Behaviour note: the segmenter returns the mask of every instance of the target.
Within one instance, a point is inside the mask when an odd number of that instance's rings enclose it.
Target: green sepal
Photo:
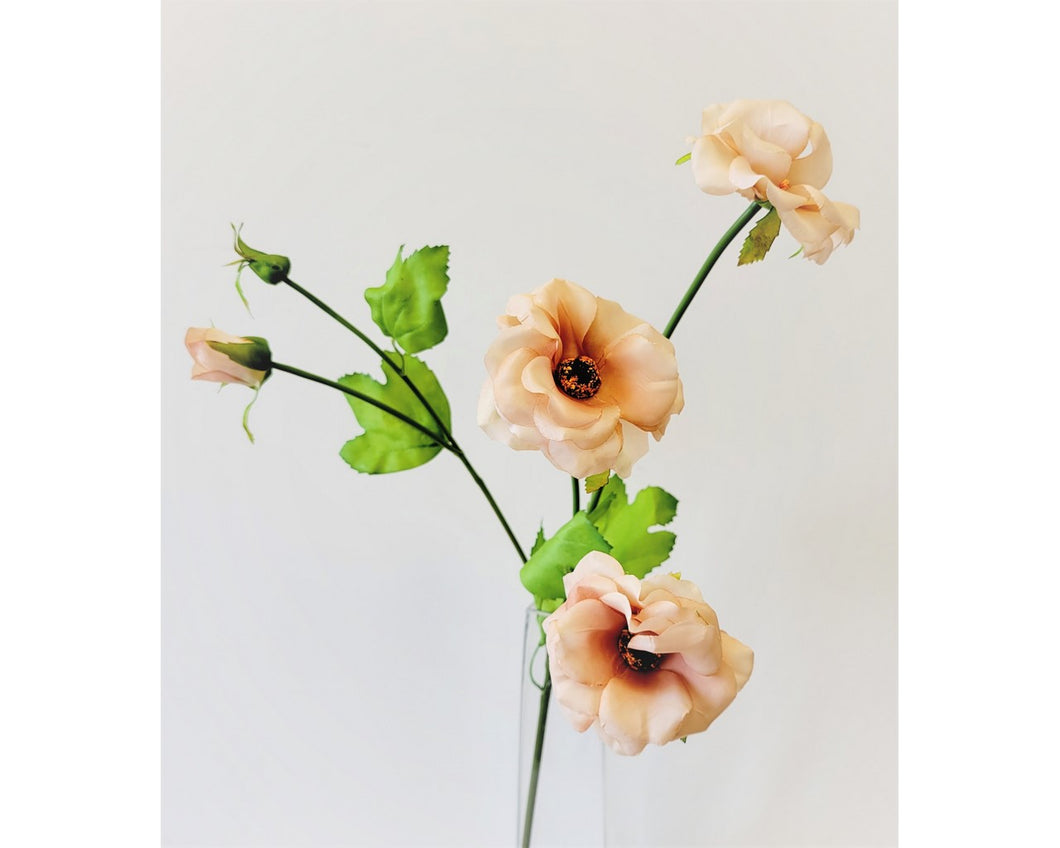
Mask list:
[[[258,277],[268,284],[277,284],[287,279],[291,268],[291,263],[288,257],[275,254],[267,254],[249,247],[241,238],[240,234],[242,225],[238,228],[232,223],[235,240],[234,249],[241,258],[232,264],[237,264],[251,268]],[[237,273],[237,290],[243,298]]]
[[[260,392],[260,387],[254,390],[254,395],[250,402],[245,408],[242,418],[242,426],[250,442],[253,444],[255,441],[254,437],[249,427],[248,419],[251,409],[256,402]]]
[[[680,165],[690,161],[692,154],[690,152],[683,155],[676,160],[674,164],[676,165]]]
[[[676,515],[677,499],[660,487],[647,487],[638,492],[631,504],[628,500],[624,482],[619,476],[613,476],[603,490],[597,506],[589,513],[588,518],[611,548],[610,553],[623,567],[626,572],[641,578],[668,558],[676,541],[676,534],[664,530],[649,532],[650,527],[668,524]]]
[[[777,210],[771,207],[768,213],[758,221],[748,234],[740,251],[738,265],[743,265],[762,260],[766,255],[780,231],[781,222]]]
[[[532,593],[539,610],[547,601],[566,598],[562,576],[572,571],[585,554],[594,551],[610,552],[611,547],[584,512],[578,512],[550,538],[538,547],[521,569],[520,579],[525,588]]]
[[[216,341],[206,341],[207,345],[214,350],[218,351],[237,364],[253,370],[271,372],[272,365],[271,352],[267,341],[261,337],[245,336],[246,341],[229,343]]]
[[[680,738],[680,741],[683,743],[687,743],[688,736],[684,736]]]
[[[345,443],[339,454],[356,471],[371,474],[389,473],[406,470],[425,464],[442,450],[442,446],[411,426],[380,409],[351,396],[346,396],[358,422],[366,432]],[[386,381],[383,385],[367,374],[351,374],[338,379],[339,383],[390,406],[433,432],[438,431],[438,425],[398,374],[399,367],[411,379],[448,429],[451,423],[449,403],[436,377],[422,361],[415,357],[388,353],[381,364]]]
[[[599,474],[591,475],[584,480],[584,486],[586,494],[591,494],[605,486],[610,477],[610,469]]]
[[[794,258],[800,255],[804,251],[804,246],[800,244],[800,247],[792,254],[788,257],[789,259]]]
[[[447,289],[449,281],[448,270],[449,246],[426,246],[403,259],[401,247],[383,285],[366,289],[365,298],[371,309],[371,318],[382,332],[395,341],[405,352],[414,353],[428,349],[436,345],[446,337],[448,330],[445,315],[440,301]]]

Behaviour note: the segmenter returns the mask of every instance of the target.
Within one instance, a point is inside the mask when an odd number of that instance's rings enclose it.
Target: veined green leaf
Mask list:
[[[357,420],[365,432],[345,444],[339,454],[353,468],[363,473],[378,474],[407,470],[426,463],[441,451],[442,447],[423,433],[380,409],[351,396],[346,396]],[[419,423],[432,432],[438,432],[438,425],[398,374],[398,369],[404,366],[404,372],[415,384],[448,429],[450,425],[450,408],[446,397],[436,377],[422,361],[412,355],[389,354],[381,364],[387,382],[381,384],[367,374],[350,374],[339,379],[339,383],[386,404]]]
[[[445,293],[449,282],[448,272],[449,246],[427,246],[402,259],[403,246],[399,250],[382,286],[365,289],[365,298],[371,308],[371,317],[382,332],[395,341],[405,352],[414,353],[425,350],[441,342],[447,335],[447,323],[440,300]]]
[[[748,234],[741,248],[738,265],[749,264],[763,259],[772,245],[780,230],[780,219],[776,208],[771,208],[769,212],[757,222]]]
[[[572,571],[584,555],[592,551],[609,552],[611,547],[584,512],[578,512],[550,538],[538,547],[521,569],[520,578],[523,584],[533,595],[539,609],[550,600],[566,598],[562,577]]]
[[[676,515],[677,499],[659,487],[648,487],[639,491],[631,504],[628,500],[624,482],[619,476],[613,476],[603,490],[596,508],[587,516],[611,548],[610,554],[621,563],[626,572],[641,578],[668,558],[676,540],[676,534],[667,531],[648,532],[652,526],[668,524]]]

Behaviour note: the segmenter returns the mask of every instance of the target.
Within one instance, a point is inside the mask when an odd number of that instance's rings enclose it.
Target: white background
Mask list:
[[[863,230],[822,267],[790,255],[797,246],[784,232],[765,263],[737,269],[735,247],[725,255],[674,336],[686,392],[687,408],[635,469],[628,486],[662,485],[680,499],[672,567],[699,583],[727,629],[756,650],[755,675],[732,707],[706,734],[646,756],[643,804],[660,810],[659,845],[888,845],[897,834],[897,164],[896,8],[890,3],[613,4],[166,3],[163,9],[163,838],[171,845],[497,845],[509,843],[514,822],[519,655],[524,594],[510,545],[461,466],[448,455],[409,473],[373,478],[353,473],[336,454],[359,430],[340,395],[280,373],[267,384],[249,419],[258,443],[250,446],[239,425],[249,391],[191,382],[181,336],[189,325],[268,337],[276,359],[333,377],[374,367],[369,350],[294,292],[243,276],[253,319],[234,292],[228,222],[244,222],[248,244],[292,257],[292,277],[366,330],[374,332],[361,291],[380,282],[399,245],[451,244],[450,338],[425,356],[449,393],[456,434],[527,545],[541,520],[550,533],[569,515],[569,480],[535,453],[516,454],[488,440],[473,424],[484,353],[508,296],[565,276],[662,327],[710,247],[746,204],[698,192],[688,166],[674,167],[707,104],[743,97],[785,98],[826,126],[836,159],[828,195],[860,206]]]
[[[4,136],[5,331],[0,339],[6,370],[0,432],[5,454],[0,650],[6,693],[0,704],[0,789],[5,800],[0,836],[5,845],[141,847],[159,840],[159,383],[158,8],[138,0],[7,5],[0,12],[11,38],[0,55],[10,132]],[[1022,166],[1059,130],[1046,86],[1059,69],[1039,3],[1012,1],[998,14],[969,16],[967,3],[919,0],[901,13],[901,688],[901,842],[903,846],[1043,844],[1053,829],[1058,755],[1055,618],[1060,411],[1052,391],[1060,348],[1055,264],[1037,234],[1051,211],[1040,182]],[[996,133],[1009,126],[1028,130],[999,149]]]

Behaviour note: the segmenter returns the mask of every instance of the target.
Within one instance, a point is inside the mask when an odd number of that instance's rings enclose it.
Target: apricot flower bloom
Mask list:
[[[258,389],[268,376],[271,369],[271,356],[268,345],[263,338],[234,336],[213,328],[189,328],[186,334],[185,344],[194,361],[192,379],[219,382],[223,384],[234,383]]]
[[[694,178],[701,191],[715,195],[737,193],[749,200],[770,203],[776,208],[782,223],[803,246],[805,256],[821,265],[837,245],[849,243],[860,223],[858,210],[851,205],[829,201],[821,191],[832,174],[832,153],[828,138],[822,126],[783,101],[739,100],[732,103],[711,106],[704,110],[700,136],[694,140],[691,158]]]
[[[606,745],[622,755],[638,754],[648,743],[659,745],[705,730],[730,703],[752,674],[753,651],[720,629],[717,617],[694,584],[669,574],[652,574],[642,581],[623,572],[621,565],[606,553],[588,553],[564,579],[567,599],[543,624],[555,696],[579,733],[595,724]]]
[[[519,450],[540,450],[558,468],[579,479],[613,469],[621,477],[629,476],[633,463],[647,452],[649,432],[657,441],[664,433],[671,416],[684,408],[683,392],[672,343],[650,325],[624,311],[617,303],[598,297],[572,282],[555,279],[531,293],[512,297],[499,321],[500,333],[484,357],[488,375],[479,400],[478,424],[493,438]]]

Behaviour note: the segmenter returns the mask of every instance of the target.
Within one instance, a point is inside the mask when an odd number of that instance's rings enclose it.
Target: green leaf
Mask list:
[[[537,551],[545,541],[545,537],[542,524],[539,528],[534,542],[531,549],[531,555]]]
[[[351,396],[346,398],[365,433],[345,443],[339,455],[357,471],[372,474],[390,473],[414,468],[427,462],[442,450],[441,446],[419,431],[382,410]],[[400,411],[433,432],[439,431],[437,424],[398,374],[398,368],[403,367],[404,373],[413,381],[448,429],[450,425],[450,408],[446,397],[436,377],[422,361],[415,357],[388,353],[381,363],[387,383],[381,384],[367,374],[353,374],[342,377],[338,382]]]
[[[690,161],[692,154],[689,152],[680,157],[675,161],[674,165],[680,165]]]
[[[779,215],[775,208],[771,208],[769,212],[755,224],[746,238],[740,252],[738,265],[749,264],[763,259],[772,245],[780,230],[780,220]]]
[[[624,481],[615,475],[603,489],[599,502],[588,517],[611,547],[611,555],[620,562],[626,572],[641,578],[668,558],[676,540],[676,535],[668,531],[648,532],[652,526],[668,524],[676,515],[677,499],[659,487],[648,487],[639,491],[632,503],[628,502]]]
[[[443,340],[447,334],[447,323],[440,301],[447,289],[449,279],[448,274],[449,246],[423,247],[403,260],[401,247],[382,287],[366,288],[365,298],[371,308],[371,317],[382,332],[391,338],[407,352],[413,353],[429,349]]]
[[[592,551],[609,552],[611,547],[583,511],[579,512],[558,530],[555,535],[536,548],[520,571],[520,578],[523,584],[533,595],[539,610],[550,600],[566,598],[562,579],[564,575],[571,572],[584,555]]]
[[[607,482],[610,476],[610,469],[599,474],[591,475],[585,479],[584,484],[586,494],[590,494],[602,488]]]

